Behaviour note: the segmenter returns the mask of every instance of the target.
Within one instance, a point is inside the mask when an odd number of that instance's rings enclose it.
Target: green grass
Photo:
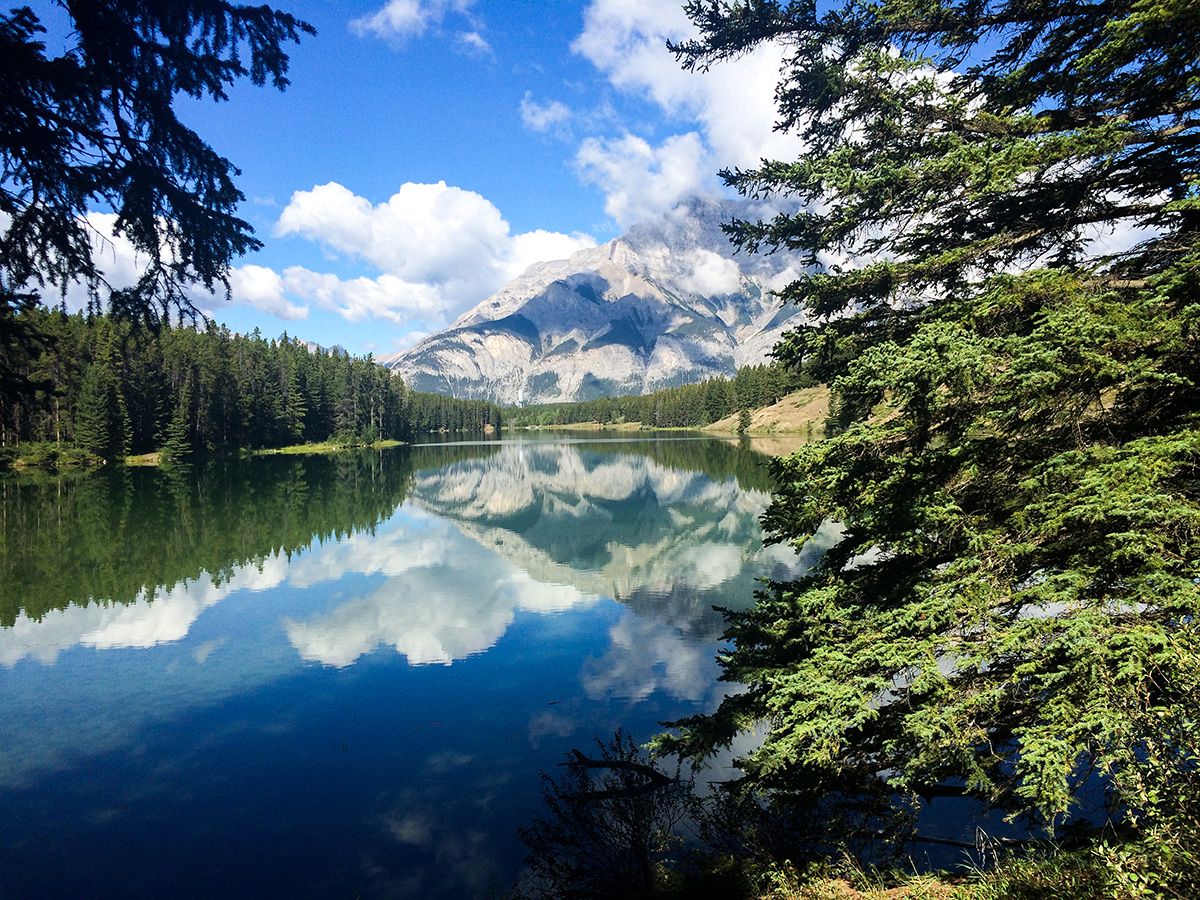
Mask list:
[[[249,451],[248,456],[326,454],[358,449],[385,449],[404,445],[405,442],[396,440],[382,440],[367,444],[358,444],[327,441],[293,445],[277,448],[266,448]]]
[[[58,471],[87,468],[102,464],[102,460],[70,443],[56,444],[52,442],[26,442],[16,447],[0,448],[0,469]]]

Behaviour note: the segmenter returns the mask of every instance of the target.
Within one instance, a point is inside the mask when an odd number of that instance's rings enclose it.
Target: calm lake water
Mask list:
[[[0,485],[0,898],[184,896],[471,897],[503,892],[519,872],[524,851],[515,831],[542,813],[539,771],[553,771],[565,752],[624,727],[640,742],[656,733],[659,722],[714,707],[720,696],[715,660],[723,620],[710,607],[750,604],[757,577],[798,571],[807,563],[785,548],[763,548],[757,520],[769,499],[763,456],[729,441],[669,439],[550,438],[412,448],[332,457],[268,457],[170,477],[151,469]]]

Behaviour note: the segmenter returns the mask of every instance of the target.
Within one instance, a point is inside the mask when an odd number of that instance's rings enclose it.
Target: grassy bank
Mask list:
[[[750,411],[750,423],[745,433],[752,435],[800,435],[813,439],[822,437],[829,412],[830,391],[824,385],[794,391],[773,404]],[[522,430],[551,431],[569,431],[576,430],[634,432],[643,430],[666,431],[704,431],[722,434],[738,434],[741,424],[740,412],[736,412],[724,418],[706,425],[671,427],[650,427],[635,421],[609,422],[590,421],[565,424],[553,424],[518,426]]]
[[[15,472],[53,472],[93,468],[106,465],[101,458],[73,446],[38,443],[26,443],[17,448],[0,448],[0,470],[9,469]],[[356,449],[384,449],[405,445],[401,440],[382,440],[366,444],[357,444],[328,441],[242,451],[243,456],[327,454]],[[127,467],[158,467],[164,463],[161,451],[126,456],[123,461]]]
[[[11,446],[0,448],[0,471],[7,469],[15,471],[62,471],[86,469],[102,465],[104,460],[70,444],[56,444],[52,442],[27,442],[15,447]]]
[[[518,426],[516,430],[537,431],[608,431],[635,432],[643,430],[643,426],[638,422],[603,423],[599,422],[580,422],[578,423]],[[658,430],[673,430],[671,429],[654,429]],[[688,429],[673,429],[677,430],[690,430]]]
[[[830,391],[826,386],[815,386],[790,393],[771,405],[750,411],[750,423],[745,432],[752,435],[773,434],[798,434],[813,438],[824,436],[824,427],[829,414]],[[740,413],[736,413],[705,426],[703,430],[724,433],[738,433],[740,424]]]
[[[703,859],[697,869],[682,873],[663,868],[658,886],[647,895],[662,900],[701,896],[718,896],[751,900],[1122,900],[1196,897],[1200,884],[1195,873],[1196,857],[1190,852],[1182,859],[1176,847],[1156,846],[1152,840],[1123,842],[1102,841],[1074,850],[1046,849],[1026,855],[1006,855],[984,870],[965,862],[959,871],[943,870],[920,874],[900,869],[884,871],[864,870],[848,859],[838,863],[817,864],[802,870],[788,864],[764,865],[721,853]]]
[[[381,440],[370,443],[357,444],[326,441],[293,445],[277,448],[266,448],[248,451],[246,455],[254,456],[325,454],[340,452],[346,450],[369,449],[384,449],[402,446],[406,443],[398,440]]]

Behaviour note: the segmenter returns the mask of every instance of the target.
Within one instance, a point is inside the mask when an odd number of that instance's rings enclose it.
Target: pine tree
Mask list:
[[[752,195],[781,194],[804,205],[769,221],[733,223],[730,233],[745,249],[807,252],[815,269],[783,292],[817,319],[779,348],[783,357],[832,379],[843,433],[775,463],[779,491],[764,521],[775,539],[803,546],[824,521],[843,522],[846,535],[804,579],[775,584],[746,612],[731,614],[724,677],[745,687],[726,698],[715,715],[690,718],[665,746],[701,757],[759,723],[766,739],[739,763],[752,786],[830,796],[852,786],[912,797],[956,786],[1006,812],[1035,814],[1051,825],[1072,821],[1090,776],[1104,780],[1128,829],[1154,837],[1169,889],[1182,896],[1199,889],[1181,861],[1200,816],[1195,711],[1200,705],[1200,327],[1200,60],[1195,45],[1200,5],[1189,2],[1018,0],[847,0],[831,5],[706,2],[687,6],[702,36],[676,48],[686,65],[697,69],[771,39],[786,38],[791,53],[777,94],[782,125],[801,134],[807,156],[724,173],[733,186]],[[1130,243],[1096,244],[1096,234],[1132,231]]]
[[[166,430],[166,439],[160,450],[162,461],[168,464],[177,465],[187,461],[193,454],[193,445],[190,432],[190,425],[193,415],[193,399],[195,378],[194,371],[189,370],[179,394],[179,399]]]
[[[124,417],[117,387],[111,370],[102,363],[93,363],[85,371],[75,415],[76,426],[75,431],[76,443],[87,452],[108,461],[121,459],[127,451],[127,421]]]
[[[285,397],[282,405],[283,417],[283,427],[287,440],[293,444],[302,442],[304,438],[304,427],[307,410],[307,405],[295,365],[289,360],[286,365]]]
[[[0,14],[0,55],[5,61],[5,89],[0,94],[0,121],[8,123],[0,147],[0,207],[9,219],[0,238],[0,347],[12,333],[14,313],[25,305],[24,285],[68,287],[80,279],[98,289],[101,279],[85,214],[101,205],[116,212],[121,231],[147,265],[136,287],[113,294],[113,311],[136,317],[165,319],[170,307],[196,317],[187,287],[226,285],[231,259],[260,246],[247,223],[235,215],[242,196],[231,179],[236,169],[179,119],[174,101],[179,94],[222,100],[240,78],[281,88],[287,86],[287,44],[315,31],[306,23],[269,7],[181,0],[167,4],[130,0],[91,0],[87,3],[62,3],[56,13],[65,20],[50,27],[67,42],[57,55],[46,55],[59,42],[43,40],[46,27],[28,5]]]

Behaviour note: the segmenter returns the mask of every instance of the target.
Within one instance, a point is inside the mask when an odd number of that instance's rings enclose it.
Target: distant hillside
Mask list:
[[[381,359],[414,389],[516,405],[583,400],[626,394],[645,394],[661,388],[697,382],[715,376],[733,376],[739,367],[761,363],[785,331],[804,321],[803,312],[783,305],[770,294],[796,276],[795,261],[786,254],[735,257],[721,226],[735,216],[757,218],[757,208],[744,201],[718,203],[695,201],[604,245],[580,251],[567,260],[538,264],[456,321],[451,328],[431,336],[403,354]]]
[[[747,432],[753,434],[791,434],[812,432],[815,437],[823,436],[829,409],[830,392],[826,386],[816,386],[798,390],[783,397],[774,403],[751,411],[751,419]],[[738,413],[734,413],[705,427],[706,431],[737,432],[740,425]]]
[[[734,378],[714,377],[697,383],[662,389],[646,395],[629,395],[563,403],[533,404],[508,409],[503,412],[505,424],[513,427],[612,426],[658,428],[701,428],[735,415],[741,409],[755,409],[772,405],[791,392],[811,383],[776,364],[741,367]]]

